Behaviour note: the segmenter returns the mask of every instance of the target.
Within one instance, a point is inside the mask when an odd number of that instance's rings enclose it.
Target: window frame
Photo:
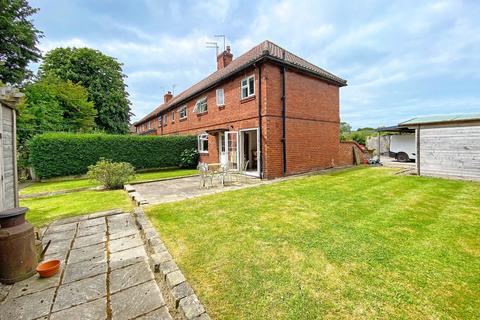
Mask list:
[[[255,75],[251,75],[242,79],[240,85],[240,96],[241,100],[247,99],[251,97],[255,96]],[[247,91],[247,95],[245,96],[243,95],[243,91],[245,87]],[[250,80],[253,79],[252,86],[250,86]],[[247,84],[243,85],[243,83],[245,80]],[[254,92],[250,93],[250,92],[252,88]]]
[[[221,107],[225,106],[225,99],[224,88],[220,88],[216,89],[216,105],[219,107]],[[221,92],[222,102],[223,103],[219,103],[219,92]]]
[[[187,105],[182,105],[184,106],[180,107],[178,113],[179,111],[179,120],[182,120],[187,118]],[[184,116],[182,116],[182,111],[186,112],[185,113]]]
[[[163,120],[162,115],[158,115],[158,127],[161,127],[163,123]]]
[[[195,113],[198,115],[203,114],[208,112],[208,100],[206,96],[203,97],[197,100],[194,108],[193,111]],[[204,102],[205,103],[204,106],[204,110],[199,111],[199,104]]]
[[[163,118],[164,120],[164,124],[162,125],[166,126],[168,123],[168,114],[164,114]]]
[[[172,123],[176,122],[175,121],[175,110],[172,110]]]
[[[197,148],[199,153],[202,154],[208,154],[208,133],[202,133],[197,136],[197,144],[198,144]],[[206,151],[204,148],[204,144],[203,146],[202,142],[206,141]]]

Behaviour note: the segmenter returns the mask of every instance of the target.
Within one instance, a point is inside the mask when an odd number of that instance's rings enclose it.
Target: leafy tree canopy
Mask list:
[[[130,103],[124,82],[125,76],[122,71],[122,65],[114,58],[108,56],[96,50],[87,48],[57,48],[47,53],[39,70],[39,74],[41,78],[50,76],[54,76],[64,80],[68,80],[81,85],[87,89],[89,100],[93,102],[98,115],[95,120],[97,128],[108,133],[127,133],[130,116]]]
[[[31,8],[27,0],[0,0],[0,81],[7,83],[16,84],[31,76],[31,72],[27,68],[28,63],[38,61],[41,56],[40,50],[37,48],[38,40],[42,36],[42,32],[36,29],[29,17],[37,12],[39,9]]]
[[[96,115],[96,111],[93,106],[93,102],[88,101],[88,94],[85,88],[70,81],[65,81],[52,77],[48,77],[37,82],[27,85],[24,90],[25,97],[18,107],[19,116],[17,121],[19,144],[21,146],[34,135],[48,131],[60,131],[87,132],[92,131],[95,126],[94,120]]]
[[[343,134],[350,133],[352,128],[350,124],[346,122],[340,122],[340,133]]]

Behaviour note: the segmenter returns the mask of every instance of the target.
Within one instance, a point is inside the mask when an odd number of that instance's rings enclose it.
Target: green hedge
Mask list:
[[[198,147],[195,136],[149,136],[127,135],[91,134],[58,133],[48,133],[35,136],[29,144],[30,154],[30,163],[34,169],[36,175],[40,178],[84,174],[88,171],[88,165],[95,164],[101,157],[115,161],[129,162],[137,169],[179,166],[182,152],[187,149]]]

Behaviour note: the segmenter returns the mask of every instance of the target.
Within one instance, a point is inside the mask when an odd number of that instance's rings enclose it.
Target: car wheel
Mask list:
[[[397,160],[400,162],[408,162],[410,160],[407,154],[403,152],[401,152],[397,154]]]

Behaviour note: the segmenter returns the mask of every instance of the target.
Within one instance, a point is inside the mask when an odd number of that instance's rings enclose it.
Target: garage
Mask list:
[[[480,180],[480,114],[472,114],[468,115],[455,115],[420,117],[414,118],[399,124],[399,126],[415,130],[416,155],[417,153],[416,166],[417,174],[427,176],[431,176],[472,180]]]

